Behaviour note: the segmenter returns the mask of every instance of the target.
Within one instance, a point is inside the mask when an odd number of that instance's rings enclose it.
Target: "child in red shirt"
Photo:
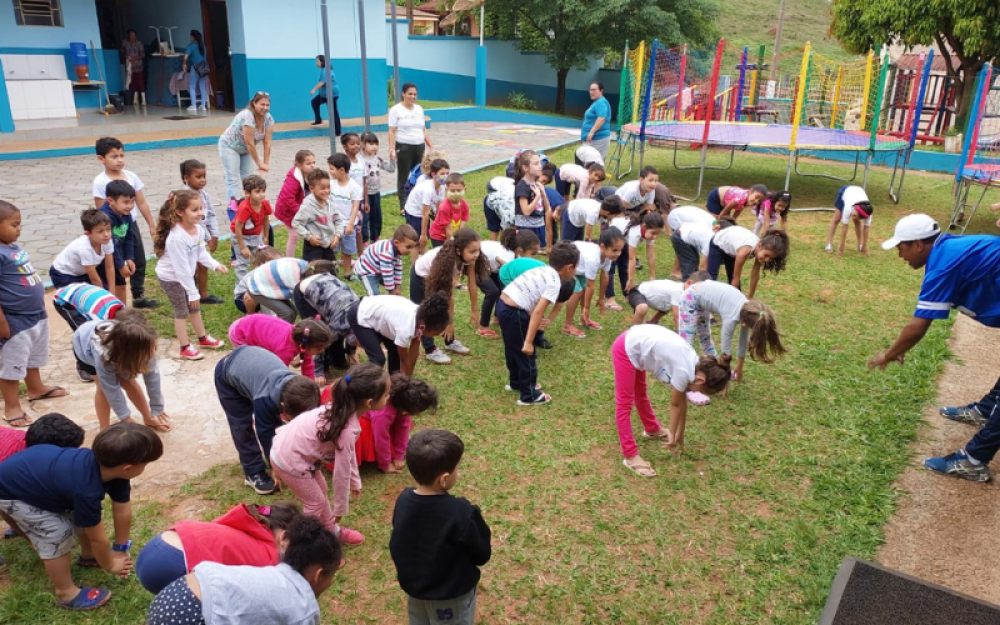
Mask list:
[[[446,180],[446,199],[439,204],[436,216],[429,229],[429,235],[433,247],[438,247],[453,236],[454,232],[461,228],[466,226],[469,220],[469,206],[465,198],[465,184],[463,176],[458,173],[451,173]]]
[[[260,175],[250,175],[243,179],[245,198],[238,206],[235,219],[229,226],[234,235],[232,242],[235,254],[235,270],[237,283],[248,271],[255,251],[265,246],[264,233],[269,231],[269,215],[274,214],[271,205],[265,198],[266,182]]]

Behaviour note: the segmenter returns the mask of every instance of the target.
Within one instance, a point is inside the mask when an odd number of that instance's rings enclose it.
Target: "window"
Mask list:
[[[63,19],[59,0],[13,0],[13,6],[17,25],[24,26],[38,26],[63,27]]]

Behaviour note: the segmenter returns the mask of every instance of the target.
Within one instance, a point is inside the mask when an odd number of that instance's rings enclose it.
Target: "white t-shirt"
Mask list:
[[[706,226],[711,229],[716,222],[716,217],[707,211],[695,206],[686,205],[676,207],[670,211],[667,218],[668,224],[672,230],[677,230],[683,223],[698,223]]]
[[[363,202],[364,198],[364,191],[362,186],[353,180],[349,180],[348,184],[343,186],[335,180],[331,180],[331,192],[329,197],[329,201],[337,212],[342,216],[345,221],[345,233],[353,208],[353,201],[358,201]],[[356,222],[360,224],[360,205],[359,208],[359,216]]]
[[[583,145],[576,150],[575,155],[583,164],[585,166],[595,162],[603,166],[605,165],[604,159],[596,148],[587,145]]]
[[[440,189],[435,189],[435,184],[433,180],[429,178],[421,178],[415,185],[407,199],[405,206],[405,212],[414,217],[423,217],[423,205],[430,205],[431,215],[435,212],[439,204],[443,201],[446,190],[446,186],[441,184]]]
[[[681,240],[685,243],[697,247],[702,256],[708,256],[710,244],[715,234],[712,228],[700,223],[689,222],[681,224],[678,230]]]
[[[625,349],[631,363],[637,369],[648,372],[656,379],[681,392],[687,391],[689,385],[694,381],[698,359],[696,352],[676,333],[661,325],[641,324],[627,329],[625,337]]]
[[[849,225],[856,204],[864,202],[871,202],[865,191],[862,187],[855,185],[850,185],[844,191],[842,198],[843,205],[841,223],[844,225]],[[872,218],[869,217],[864,220],[864,225],[870,226]]]
[[[661,312],[667,312],[674,306],[679,306],[681,297],[683,293],[683,283],[678,281],[663,279],[661,280],[647,281],[639,284],[637,289],[643,296],[650,307]]]
[[[351,162],[348,174],[351,179],[364,189],[365,187],[365,162],[360,153],[356,158],[356,161]]]
[[[718,231],[711,240],[728,255],[735,257],[741,247],[749,246],[754,249],[760,240],[752,231],[740,226],[731,226]]]
[[[397,144],[422,145],[425,141],[424,130],[425,126],[424,111],[420,105],[414,104],[412,110],[407,108],[402,103],[398,103],[389,109],[387,125],[397,130],[395,139]]]
[[[480,242],[480,252],[487,260],[489,264],[491,273],[498,273],[501,266],[498,259],[505,264],[515,258],[514,252],[506,248],[497,241],[485,240]]]
[[[413,265],[416,275],[422,278],[427,278],[430,272],[431,266],[442,247],[436,247],[425,253],[416,260]]]
[[[586,225],[595,226],[600,218],[600,212],[601,202],[593,199],[578,199],[570,201],[567,214],[570,221],[576,228],[581,228]]]
[[[618,188],[615,193],[622,201],[623,208],[627,210],[648,204],[653,204],[655,196],[655,189],[644,195],[642,193],[639,180],[634,180],[625,183]]]
[[[632,226],[630,218],[626,217],[616,217],[610,221],[609,226],[616,228],[625,236],[626,240],[627,246],[635,248],[642,242],[642,226],[639,224]]]
[[[415,335],[416,321],[418,305],[404,297],[395,295],[379,295],[365,297],[361,299],[358,310],[358,325],[369,328],[390,339],[399,347],[409,347]]]
[[[580,259],[576,267],[576,275],[582,275],[588,280],[596,280],[600,271],[610,272],[612,267],[612,261],[609,259],[603,260],[599,244],[590,242],[578,241],[573,241],[580,253]]]
[[[93,197],[99,198],[103,200],[107,200],[106,187],[113,180],[107,176],[106,172],[102,172],[96,176],[93,182],[92,189]],[[133,172],[129,170],[121,170],[127,182],[133,187],[137,194],[144,189],[144,185],[140,178]],[[141,216],[141,214],[138,208],[133,208],[130,214],[137,223]]]
[[[548,265],[531,269],[523,273],[508,285],[503,291],[519,308],[531,313],[543,298],[553,304],[557,302],[561,286],[561,281],[557,271]]]
[[[100,253],[95,253],[88,235],[83,235],[74,240],[61,251],[53,262],[52,267],[60,273],[71,276],[78,276],[86,273],[86,267],[100,266],[104,261],[105,255],[114,253],[114,247],[112,242],[102,245]]]

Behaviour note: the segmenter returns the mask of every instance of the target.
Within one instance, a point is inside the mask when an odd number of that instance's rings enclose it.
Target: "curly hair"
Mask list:
[[[454,291],[454,283],[456,274],[460,273],[465,265],[462,254],[469,245],[479,242],[480,238],[477,232],[470,228],[466,227],[458,230],[452,239],[445,241],[433,262],[426,280],[426,293],[432,293],[441,291],[450,293]],[[480,253],[475,260],[474,271],[477,281],[481,281],[489,278],[489,263],[485,256]]]
[[[789,238],[786,232],[777,229],[767,230],[764,236],[760,240],[760,246],[764,249],[774,253],[774,258],[770,261],[762,264],[764,271],[776,274],[784,270],[786,266],[786,261],[789,251]]]
[[[422,380],[411,377],[401,372],[393,372],[391,376],[391,380],[389,404],[398,411],[413,416],[438,407],[438,394],[435,388]]]
[[[157,228],[154,238],[154,251],[157,257],[162,257],[165,251],[165,246],[168,235],[173,228],[180,220],[181,213],[186,210],[192,201],[196,200],[200,201],[200,193],[186,189],[171,192],[159,211]]]

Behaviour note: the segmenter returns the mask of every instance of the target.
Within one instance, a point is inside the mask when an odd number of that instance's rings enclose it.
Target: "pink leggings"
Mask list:
[[[285,257],[296,258],[296,247],[300,237],[299,233],[294,228],[289,225],[286,229],[287,237],[285,249]]]
[[[656,417],[647,392],[646,372],[636,369],[628,357],[625,347],[625,335],[624,333],[615,340],[612,349],[612,357],[614,366],[616,406],[615,417],[623,455],[627,459],[638,455],[631,422],[631,412],[634,404],[637,409],[645,432],[652,434],[660,430],[661,426]]]
[[[326,479],[320,470],[316,470],[310,475],[304,476],[282,470],[272,462],[272,470],[275,476],[279,478],[283,484],[291,490],[301,503],[305,515],[315,516],[331,531],[338,535],[340,530],[330,505]]]

